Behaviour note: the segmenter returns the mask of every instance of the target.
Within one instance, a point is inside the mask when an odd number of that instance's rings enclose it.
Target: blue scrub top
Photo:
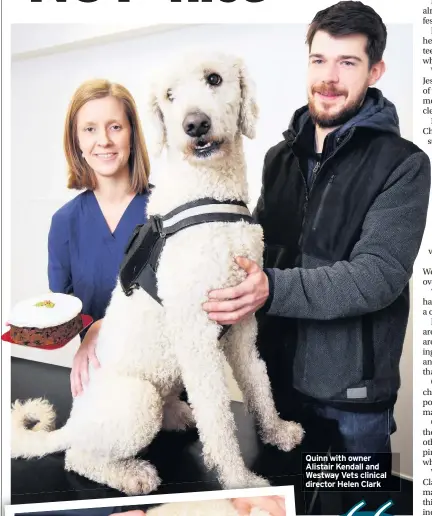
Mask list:
[[[148,192],[136,195],[129,204],[113,234],[109,228],[93,192],[86,190],[67,203],[53,215],[48,240],[48,269],[49,287],[51,291],[69,294],[72,293],[82,301],[83,305],[82,313],[90,315],[95,321],[104,317],[118,274],[128,240],[136,226],[146,222],[145,210],[148,199]]]

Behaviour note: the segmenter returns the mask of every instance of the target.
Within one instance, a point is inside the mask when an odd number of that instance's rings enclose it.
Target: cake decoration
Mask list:
[[[55,305],[56,304],[49,300],[44,300],[46,301],[41,301],[35,304],[34,306],[41,307],[43,306],[49,308],[53,308]]]

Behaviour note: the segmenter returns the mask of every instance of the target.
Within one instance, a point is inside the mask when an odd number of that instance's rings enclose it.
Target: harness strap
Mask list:
[[[246,220],[251,223],[253,220],[246,205],[242,202],[218,203],[211,200],[206,200],[206,203],[202,202],[189,203],[183,206],[182,210],[177,209],[160,218],[160,229],[163,234],[168,236],[193,225],[204,223],[217,222],[236,222],[240,220]]]
[[[237,200],[219,200],[209,197],[203,198],[188,202],[181,205],[164,215],[163,219],[168,219],[179,213],[195,207],[207,205],[207,206],[214,205],[224,205],[239,206],[246,207],[246,205],[243,201]]]
[[[204,223],[219,222],[233,222],[246,221],[252,223],[253,219],[250,215],[235,213],[203,213],[195,215],[189,217],[168,223],[163,223],[162,232],[168,237],[183,229],[196,225]]]

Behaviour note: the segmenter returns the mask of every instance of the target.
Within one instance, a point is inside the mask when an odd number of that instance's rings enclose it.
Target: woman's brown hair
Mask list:
[[[68,189],[85,189],[94,190],[96,186],[96,178],[94,172],[81,155],[78,139],[76,118],[78,112],[83,105],[89,101],[111,96],[121,101],[124,106],[131,128],[131,150],[129,160],[130,181],[131,189],[138,194],[144,192],[148,186],[150,166],[148,153],[135,102],[131,94],[124,86],[102,79],[88,80],[80,85],[71,99],[66,117],[64,135],[64,150],[68,166]]]

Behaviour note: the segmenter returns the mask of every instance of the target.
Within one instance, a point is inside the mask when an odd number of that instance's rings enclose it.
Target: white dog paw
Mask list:
[[[155,467],[148,463],[143,462],[132,471],[124,476],[120,486],[116,486],[118,489],[128,495],[132,496],[137,495],[148,494],[154,491],[156,491],[161,482],[161,480],[158,475]]]
[[[286,452],[290,451],[302,442],[304,435],[304,428],[299,424],[291,421],[287,421],[280,419],[275,427],[265,433],[263,437],[264,444],[265,443],[273,445]]]
[[[162,428],[165,430],[180,431],[195,427],[196,426],[191,407],[186,402],[177,399],[176,401],[165,405],[163,411],[163,419]]]

